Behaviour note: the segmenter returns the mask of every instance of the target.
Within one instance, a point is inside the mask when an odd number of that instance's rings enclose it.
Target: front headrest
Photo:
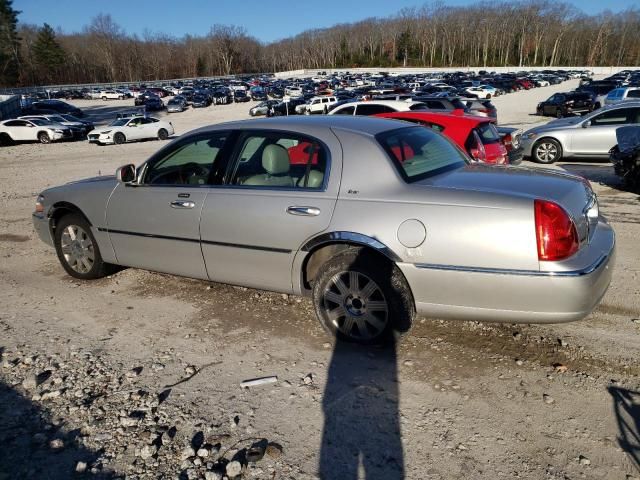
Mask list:
[[[268,174],[272,175],[276,175],[288,173],[290,168],[290,164],[288,152],[283,146],[276,144],[271,144],[264,148],[262,156],[262,165]]]

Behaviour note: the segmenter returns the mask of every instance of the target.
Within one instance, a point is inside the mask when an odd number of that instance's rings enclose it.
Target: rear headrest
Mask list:
[[[265,147],[262,156],[262,165],[268,174],[272,175],[276,175],[288,173],[290,168],[290,164],[288,152],[282,145],[272,144]]]

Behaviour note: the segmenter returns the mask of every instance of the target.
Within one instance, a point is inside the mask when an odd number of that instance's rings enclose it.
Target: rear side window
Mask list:
[[[395,112],[387,106],[381,105],[362,104],[357,106],[356,115],[363,116],[375,115],[375,114]]]
[[[484,123],[475,128],[481,140],[484,145],[500,143],[500,136],[495,126],[491,123]]]
[[[627,98],[640,98],[640,90],[630,90],[627,94]]]
[[[464,166],[467,160],[463,152],[443,136],[427,128],[421,127],[409,127],[390,131],[376,135],[377,139],[397,168],[404,180],[410,183],[441,173]]]
[[[350,106],[335,111],[334,115],[353,115],[354,113],[355,108],[354,106]]]

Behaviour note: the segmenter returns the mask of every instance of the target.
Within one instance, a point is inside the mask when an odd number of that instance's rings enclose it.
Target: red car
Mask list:
[[[374,116],[385,118],[397,119],[419,124],[433,129],[443,134],[453,141],[471,156],[475,160],[483,163],[504,165],[509,163],[507,151],[496,128],[494,119],[484,117],[467,115],[461,110],[455,110],[451,113],[416,111],[398,112],[379,114]],[[403,159],[407,152],[398,152]]]
[[[535,84],[529,80],[527,79],[517,79],[516,82],[518,85],[527,90],[528,90],[535,87]]]

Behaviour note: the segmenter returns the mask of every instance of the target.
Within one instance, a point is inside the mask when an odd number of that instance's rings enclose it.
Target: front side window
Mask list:
[[[215,161],[219,159],[220,153],[225,143],[228,134],[224,133],[215,135],[199,137],[180,145],[165,156],[147,167],[142,183],[148,185],[191,185],[196,186],[209,184]]]
[[[326,175],[328,171],[328,154],[325,147],[318,141],[305,136],[286,132],[278,133],[267,132],[258,134],[249,134],[244,137],[234,170],[229,183],[238,186],[273,188],[320,189],[324,186]]]
[[[627,96],[627,98],[640,98],[640,89],[638,90],[632,90],[628,91]]]
[[[464,166],[468,159],[461,150],[441,135],[429,129],[421,127],[409,127],[390,131],[376,135],[377,139],[405,180],[410,183],[441,173]]]

